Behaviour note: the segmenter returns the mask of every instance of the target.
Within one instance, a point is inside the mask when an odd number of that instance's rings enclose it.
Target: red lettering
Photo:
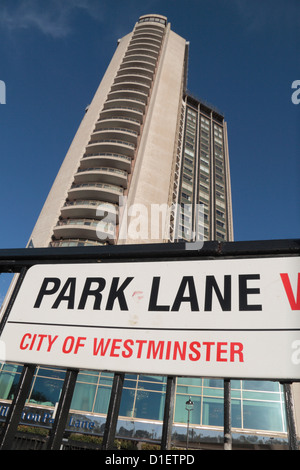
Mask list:
[[[195,353],[195,357],[193,354],[189,354],[189,358],[191,361],[195,361],[199,360],[201,356],[200,351],[195,347],[200,348],[201,346],[201,344],[199,342],[195,341],[189,344],[191,345],[189,346],[192,353]]]
[[[234,362],[235,360],[235,355],[238,355],[238,361],[240,362],[244,362],[243,349],[243,344],[241,343],[231,343],[230,346],[230,362]]]
[[[172,343],[171,341],[167,341],[167,346],[166,355],[165,359],[168,360],[170,359],[170,355]]]
[[[209,363],[210,360],[211,346],[215,344],[215,342],[203,342],[203,345],[206,346],[206,361],[208,361]]]
[[[32,350],[37,336],[37,334],[34,334],[32,337],[31,345],[30,346],[29,350]]]
[[[120,349],[120,345],[119,347],[116,343],[118,342],[122,342],[122,339],[113,339],[112,343],[110,356],[113,357],[119,357],[119,354],[114,352],[116,349]]]
[[[65,353],[67,354],[71,352],[74,346],[75,340],[74,336],[69,336],[65,338],[62,349],[63,353]]]
[[[227,362],[227,358],[222,358],[221,355],[227,353],[227,349],[222,349],[222,346],[227,346],[227,342],[218,342],[217,345],[217,354],[216,358],[217,362]]]
[[[177,353],[178,351],[181,360],[185,360],[186,354],[186,350],[187,342],[185,341],[183,342],[182,349],[181,349],[179,341],[175,341],[174,344],[173,360],[176,360],[177,358]]]
[[[24,344],[25,342],[26,337],[28,337],[29,340],[31,338],[31,334],[27,333],[23,336],[23,337],[20,344],[20,349],[23,350],[27,349],[29,345],[28,343],[26,344]]]
[[[155,349],[155,341],[150,340],[149,343],[147,353],[147,359],[151,358],[151,353],[153,357],[153,359],[157,359],[156,358],[159,353],[159,359],[162,359],[163,355],[164,345],[164,341],[159,341],[157,346]]]
[[[41,348],[43,341],[47,336],[46,334],[41,334],[39,335],[38,335],[40,339],[40,340],[37,347],[37,351],[39,351]]]
[[[94,344],[93,351],[93,355],[98,355],[100,350],[100,355],[103,356],[105,355],[111,340],[110,338],[107,340],[105,346],[104,345],[104,338],[101,338],[98,344],[97,343],[97,338],[94,338]]]
[[[144,344],[147,343],[147,340],[136,340],[136,343],[140,344],[139,345],[137,356],[137,358],[141,358],[142,349]]]
[[[133,346],[134,345],[134,341],[132,339],[129,339],[125,340],[123,345],[124,347],[128,352],[129,353],[122,351],[122,355],[124,358],[128,358],[132,356],[133,352],[132,348],[129,346]]]
[[[84,347],[84,343],[81,341],[85,341],[86,339],[86,337],[78,337],[77,340],[76,345],[74,350],[74,354],[77,354],[78,352],[79,347]]]
[[[287,273],[280,273],[281,279],[283,283],[286,294],[288,298],[290,304],[291,310],[300,310],[300,273],[298,273],[297,293],[297,297],[296,300],[291,286],[291,285],[289,277]]]

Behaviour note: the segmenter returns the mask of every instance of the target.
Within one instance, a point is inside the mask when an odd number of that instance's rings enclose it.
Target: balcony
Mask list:
[[[51,242],[51,246],[54,247],[72,247],[91,246],[102,246],[107,245],[107,243],[93,240],[85,239],[80,239],[66,238],[68,239],[55,240]]]
[[[156,62],[158,55],[159,51],[157,50],[153,50],[153,48],[149,47],[148,47],[145,45],[132,45],[134,46],[129,46],[126,53],[124,57],[124,59],[130,56],[135,55],[150,56],[155,59]]]
[[[124,141],[113,139],[102,140],[94,141],[90,141],[86,148],[86,154],[102,152],[107,153],[117,153],[123,155],[128,156],[133,158],[135,151],[135,145]]]
[[[125,86],[117,90],[111,90],[109,94],[108,95],[108,101],[115,100],[119,100],[119,99],[132,101],[142,102],[140,103],[146,104],[148,99],[148,92],[145,93],[137,88],[131,87],[126,88]]]
[[[150,85],[149,84],[143,83],[130,77],[126,78],[128,76],[123,76],[121,82],[120,80],[117,84],[115,81],[111,88],[111,92],[117,91],[121,91],[124,89],[128,90],[132,89],[136,91],[138,91],[142,93],[148,97]]]
[[[108,218],[112,221],[119,222],[119,209],[117,205],[104,202],[97,200],[75,200],[71,201],[66,201],[64,205],[61,210],[61,216],[64,218],[85,218],[101,220],[103,217]]]
[[[127,188],[127,172],[116,168],[102,167],[92,167],[90,168],[80,168],[76,174],[75,173],[74,181],[76,184],[83,183],[89,183],[98,182],[112,184],[118,186],[122,186],[124,189]]]
[[[104,127],[96,130],[92,133],[90,143],[95,141],[104,140],[116,140],[125,142],[133,144],[136,148],[138,133],[132,130],[120,127],[111,127]]]
[[[102,110],[99,116],[100,120],[107,119],[113,119],[117,117],[122,117],[134,120],[140,123],[141,124],[142,123],[144,114],[139,110],[135,108],[128,106],[116,106],[114,107],[110,107]]]
[[[136,135],[138,135],[140,130],[140,122],[135,119],[128,118],[128,117],[117,116],[113,119],[101,119],[96,122],[96,124],[94,132],[99,131],[102,129],[107,129],[116,127],[118,128],[125,129],[129,132],[134,131]]]
[[[84,183],[78,184],[74,183],[71,187],[68,193],[68,199],[83,199],[90,200],[94,199],[96,200],[118,204],[119,202],[119,197],[123,197],[123,188],[111,184],[99,183]]]
[[[152,80],[154,71],[149,69],[145,67],[130,66],[129,64],[125,64],[117,73],[116,77],[120,77],[122,75],[126,75],[130,74],[135,75],[146,77]]]
[[[153,43],[152,41],[148,41],[146,38],[142,38],[138,39],[132,39],[128,48],[129,51],[129,48],[143,47],[156,52],[157,53],[159,52],[161,47],[161,43]]]
[[[152,33],[147,33],[143,31],[139,31],[135,33],[130,44],[132,44],[132,41],[139,40],[146,40],[151,43],[154,44],[156,44],[160,46],[162,41],[160,35],[159,35]]]
[[[59,221],[57,225],[54,228],[54,234],[55,238],[77,238],[93,240],[102,242],[107,241],[110,243],[114,243],[115,238],[116,234],[116,227],[114,223],[108,222],[91,219],[64,219]]]
[[[131,95],[130,97],[126,97],[126,98],[119,97],[111,99],[108,99],[104,104],[103,108],[104,110],[117,107],[123,107],[125,106],[136,110],[143,113],[145,109],[145,99],[139,98],[136,97]]]
[[[124,69],[128,69],[128,68],[132,69],[145,70],[150,71],[153,75],[153,73],[155,69],[155,62],[154,64],[144,60],[136,60],[132,59],[134,60],[123,61],[119,69],[119,72]]]
[[[84,156],[81,161],[80,168],[87,168],[101,166],[105,166],[120,169],[126,171],[127,173],[131,173],[131,166],[132,158],[123,155],[110,153],[97,153],[93,154],[89,154]]]
[[[130,62],[138,62],[145,63],[145,62],[153,65],[154,67],[156,64],[156,57],[152,57],[152,56],[144,52],[145,53],[141,53],[131,52],[132,53],[127,53],[124,58],[122,63],[124,64]]]

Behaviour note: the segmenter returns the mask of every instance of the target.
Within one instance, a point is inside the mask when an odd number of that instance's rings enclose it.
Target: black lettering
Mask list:
[[[101,293],[103,290],[106,284],[106,282],[104,278],[94,277],[90,277],[92,278],[87,278],[84,287],[81,297],[79,302],[78,309],[84,309],[86,304],[87,299],[90,295],[95,297],[93,309],[96,310],[100,310],[101,303],[102,299],[102,295]],[[93,290],[91,287],[92,282],[93,283],[97,283],[97,285]]]
[[[206,276],[205,300],[205,304],[204,309],[206,311],[212,311],[212,293],[214,289],[221,307],[223,311],[231,311],[231,275],[224,275],[224,294],[223,297],[221,292],[214,276]]]
[[[171,306],[165,305],[157,305],[158,293],[160,282],[160,277],[154,277],[153,279],[151,291],[148,310],[151,311],[169,311],[170,307]]]
[[[171,310],[174,311],[179,311],[180,306],[182,302],[189,302],[191,306],[191,311],[199,311],[199,309],[194,280],[192,276],[184,276],[179,287],[178,291]],[[184,296],[184,292],[186,288],[187,284],[188,286],[189,292],[189,296]]]
[[[41,304],[42,300],[45,295],[52,295],[56,292],[58,291],[61,282],[59,278],[44,278],[43,282],[38,295],[36,301],[34,305],[34,308],[39,308]],[[48,285],[50,284],[53,283],[53,287],[51,289],[47,289]]]
[[[118,287],[119,279],[121,278],[117,277],[113,278],[106,307],[107,310],[112,310],[115,300],[118,299],[121,311],[122,310],[128,310],[128,308],[124,294],[125,289],[134,278],[132,277],[128,277],[118,289]]]
[[[260,275],[258,274],[247,274],[245,275],[239,275],[239,310],[242,311],[247,311],[262,310],[262,305],[249,305],[248,302],[247,296],[250,294],[259,294],[261,289],[257,288],[251,288],[247,287],[247,281],[250,280],[256,279],[260,279]]]
[[[61,290],[57,298],[52,307],[52,308],[57,309],[61,301],[67,301],[68,303],[67,309],[74,309],[75,289],[76,282],[76,278],[68,278],[65,284]],[[68,289],[70,289],[69,295],[65,295]]]

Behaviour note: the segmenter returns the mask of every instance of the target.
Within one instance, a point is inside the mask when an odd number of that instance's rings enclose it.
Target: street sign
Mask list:
[[[300,260],[298,256],[285,257],[196,260],[97,263],[89,264],[35,265],[28,270],[12,308],[1,338],[3,360],[80,369],[89,369],[164,375],[290,380],[300,380]]]

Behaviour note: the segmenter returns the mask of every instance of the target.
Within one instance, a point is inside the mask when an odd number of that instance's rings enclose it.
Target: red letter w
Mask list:
[[[289,278],[288,274],[286,273],[282,273],[280,274],[284,287],[286,293],[292,310],[300,310],[300,273],[298,273],[297,295],[297,296],[296,300],[294,296],[294,295]]]

